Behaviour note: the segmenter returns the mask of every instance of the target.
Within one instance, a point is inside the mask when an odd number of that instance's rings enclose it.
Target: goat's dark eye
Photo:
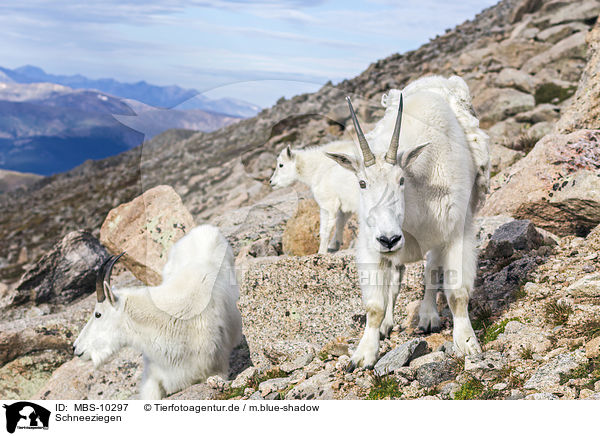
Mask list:
[[[399,183],[400,186],[404,185],[404,177],[401,177]]]
[[[96,318],[100,318],[101,317],[101,313],[99,312],[95,312],[95,316]]]
[[[280,168],[284,166],[283,165],[281,162],[279,165]]]
[[[359,185],[361,189],[365,189],[366,187],[366,182],[364,180],[360,180],[359,183]]]

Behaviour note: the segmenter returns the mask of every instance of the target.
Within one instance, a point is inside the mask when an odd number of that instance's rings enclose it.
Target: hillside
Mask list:
[[[177,136],[169,133],[134,150],[104,161],[90,162],[67,173],[54,176],[37,189],[17,195],[0,196],[0,206],[15,213],[0,215],[0,239],[12,241],[0,247],[0,257],[10,264],[15,260],[21,247],[26,245],[32,260],[63,234],[79,227],[96,232],[114,201],[130,199],[144,189],[161,184],[173,185],[198,223],[231,209],[252,204],[271,191],[264,183],[270,174],[276,152],[285,144],[308,146],[343,137],[348,117],[343,97],[353,93],[364,118],[377,116],[380,96],[390,87],[399,87],[425,74],[461,74],[470,86],[476,109],[492,137],[494,170],[518,160],[523,154],[516,143],[520,135],[529,134],[539,138],[548,131],[565,103],[564,97],[573,93],[585,63],[585,44],[583,36],[594,20],[594,8],[581,15],[551,23],[547,17],[560,2],[550,2],[533,16],[516,16],[517,0],[505,0],[414,51],[395,55],[376,62],[358,76],[335,85],[328,84],[314,94],[303,94],[279,103],[256,116],[212,133],[198,133],[180,141],[163,139]],[[534,93],[548,88],[559,96],[554,103],[536,102]],[[529,59],[537,55],[543,63],[536,74],[524,73]],[[559,25],[562,30],[543,40],[535,36]],[[559,61],[544,55],[557,46]],[[105,189],[93,180],[107,180],[108,171],[112,175]],[[43,198],[55,198],[48,208]],[[100,196],[103,206],[96,203]],[[499,111],[497,101],[504,106]],[[113,172],[115,165],[122,170]]]
[[[134,245],[115,273],[116,286],[139,284],[144,272],[164,262],[164,239],[153,240],[149,222],[164,237],[191,225],[210,221],[219,227],[233,245],[239,276],[245,341],[232,357],[231,382],[215,377],[176,394],[171,398],[334,399],[390,398],[465,399],[600,399],[600,340],[598,256],[600,241],[600,125],[597,120],[600,49],[600,1],[504,0],[414,51],[379,60],[358,76],[276,104],[253,117],[206,134],[182,129],[164,132],[141,146],[104,160],[89,161],[71,171],[46,178],[25,189],[0,194],[0,305],[0,373],[6,381],[0,388],[9,397],[54,398],[128,398],[135,394],[142,361],[134,352],[124,352],[99,372],[68,353],[94,303],[90,282],[105,250],[94,237],[115,252]],[[409,265],[395,312],[396,329],[380,348],[382,377],[369,370],[344,371],[365,323],[352,247],[335,254],[319,255],[307,250],[294,257],[285,236],[295,232],[301,242],[312,242],[319,212],[303,185],[272,192],[268,183],[277,153],[289,143],[302,148],[349,136],[351,131],[344,95],[350,94],[366,129],[382,115],[381,95],[391,87],[400,87],[425,74],[460,75],[468,82],[477,114],[491,138],[492,189],[477,220],[478,272],[470,310],[471,318],[485,352],[464,359],[453,352],[451,314],[441,293],[437,300],[443,321],[442,332],[419,337],[414,328],[423,291],[421,263]],[[156,225],[169,209],[168,226]],[[142,193],[156,198],[151,208]]]

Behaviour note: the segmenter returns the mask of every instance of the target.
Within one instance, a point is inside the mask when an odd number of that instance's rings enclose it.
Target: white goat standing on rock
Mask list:
[[[332,159],[355,174],[355,184],[360,187],[359,232],[357,247],[357,260],[363,300],[367,313],[367,320],[363,336],[352,357],[349,369],[359,366],[371,367],[376,363],[380,337],[389,335],[393,326],[393,309],[406,263],[420,261],[426,254],[425,279],[425,294],[419,313],[419,331],[439,331],[441,324],[436,305],[436,295],[439,289],[444,291],[453,315],[453,332],[454,344],[458,352],[469,355],[481,352],[468,316],[468,304],[476,273],[477,256],[474,237],[473,216],[489,187],[489,156],[487,135],[478,128],[478,122],[472,112],[468,87],[462,79],[456,76],[449,79],[434,77],[422,79],[407,86],[403,92],[394,89],[382,100],[387,107],[384,117],[369,134],[372,150],[360,127],[349,98],[348,102],[360,145],[361,156],[335,153],[327,153]]]
[[[337,165],[325,156],[325,152],[340,153],[350,153],[354,148],[352,141],[336,141],[320,147],[315,147],[302,150],[292,150],[289,146],[282,151],[277,159],[276,168],[270,180],[271,185],[276,188],[286,187],[297,181],[304,183],[309,186],[314,197],[320,208],[320,233],[319,254],[336,251],[342,246],[344,227],[350,214],[358,210],[359,190],[352,173]],[[335,233],[328,244],[328,240],[335,225]]]
[[[144,372],[140,390],[140,399],[161,399],[166,395],[180,390],[216,374],[227,377],[230,353],[241,341],[241,316],[236,304],[239,297],[239,290],[235,277],[233,251],[224,236],[214,226],[204,225],[195,228],[172,246],[163,271],[163,281],[159,286],[115,289],[110,288],[110,276],[112,268],[121,255],[108,258],[99,272],[96,286],[97,298],[94,313],[74,343],[74,353],[84,359],[91,359],[96,367],[100,366],[122,347],[131,346],[144,354]]]

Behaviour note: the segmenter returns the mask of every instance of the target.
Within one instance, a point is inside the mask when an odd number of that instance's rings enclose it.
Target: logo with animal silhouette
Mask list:
[[[51,412],[43,407],[31,402],[22,401],[8,405],[4,404],[6,419],[6,428],[9,433],[14,433],[16,429],[48,429],[50,416]]]

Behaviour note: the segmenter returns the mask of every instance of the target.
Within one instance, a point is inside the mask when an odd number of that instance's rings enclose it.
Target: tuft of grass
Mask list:
[[[323,350],[321,350],[318,355],[319,359],[324,362],[328,360],[329,358],[329,354],[327,351]]]
[[[225,390],[221,393],[217,395],[216,399],[219,400],[229,400],[234,398],[243,396],[245,388],[246,387],[231,388],[230,386],[229,388]]]
[[[560,302],[560,304],[557,300],[553,300],[546,303],[544,307],[544,312],[546,317],[546,321],[556,326],[564,324],[568,321],[569,317],[573,312],[571,306],[564,302]]]
[[[532,135],[525,133],[517,137],[514,141],[505,143],[506,147],[516,151],[521,151],[527,154],[533,149],[536,144],[540,139],[540,137]]]
[[[474,330],[485,330],[488,326],[492,324],[491,319],[493,314],[491,309],[488,304],[484,306],[479,306],[474,312],[474,316],[472,320],[472,326]]]
[[[577,330],[579,334],[585,336],[588,341],[596,337],[600,336],[600,318],[596,318],[586,321],[578,326]]]
[[[515,317],[515,318],[506,319],[489,327],[485,329],[482,340],[483,344],[486,344],[493,341],[497,339],[500,334],[504,333],[507,324],[511,321],[520,321],[520,319]]]
[[[585,388],[593,390],[596,382],[600,380],[600,357],[592,359],[567,373],[563,374],[560,374],[560,384],[562,385],[573,379],[589,378],[590,380],[584,385],[580,387],[575,387],[581,389]]]
[[[484,386],[482,382],[476,378],[472,378],[472,379],[463,384],[460,388],[454,395],[454,400],[470,400],[477,399],[483,394],[484,390]]]
[[[278,368],[274,368],[261,374],[256,374],[247,381],[247,387],[254,388],[252,389],[257,390],[260,384],[261,383],[267,380],[286,377],[288,374],[284,371]]]
[[[533,358],[533,349],[529,346],[527,346],[520,351],[520,357],[524,360],[532,360]]]
[[[378,374],[374,374],[372,377],[372,386],[368,395],[367,398],[371,400],[379,400],[389,398],[398,398],[402,396],[401,390],[399,389],[398,380],[392,376],[388,375],[382,376]]]

